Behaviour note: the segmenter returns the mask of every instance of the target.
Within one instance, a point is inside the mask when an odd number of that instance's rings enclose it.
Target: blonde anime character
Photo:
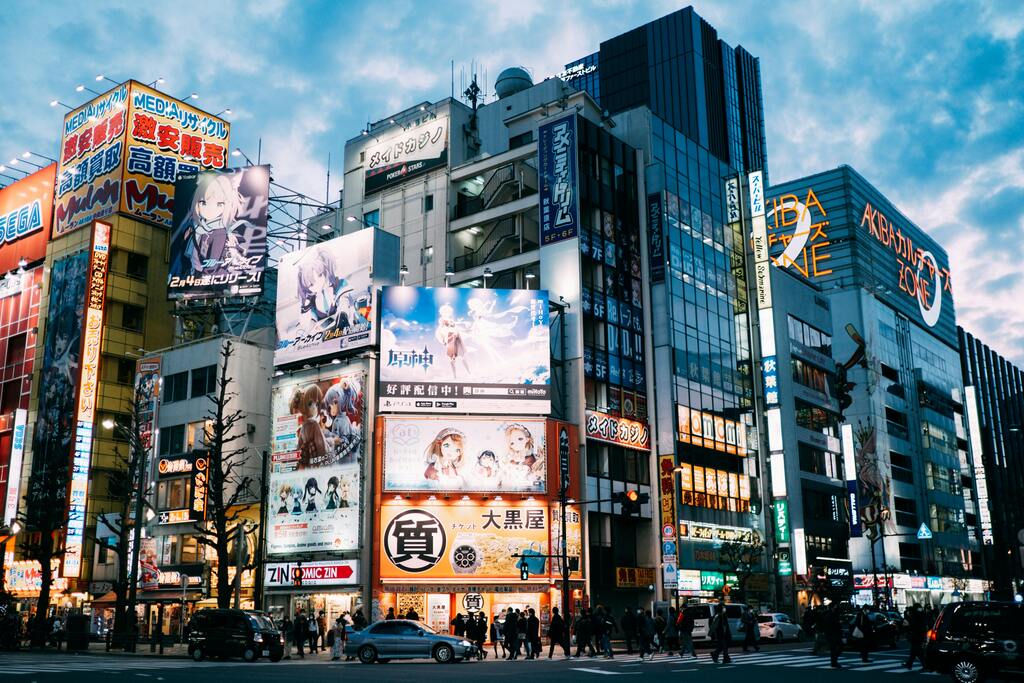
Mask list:
[[[507,466],[515,479],[527,484],[533,485],[543,476],[544,462],[542,455],[538,454],[533,436],[527,427],[520,423],[512,423],[506,427],[504,434],[506,449],[505,455]]]
[[[438,318],[435,336],[438,342],[444,346],[446,355],[450,363],[453,380],[456,376],[456,361],[461,358],[463,366],[468,376],[470,371],[466,357],[466,349],[458,323],[455,318],[453,307],[449,304],[442,304],[438,310]]]
[[[439,432],[428,447],[424,455],[427,465],[423,475],[426,480],[454,485],[463,481],[459,471],[463,461],[465,445],[465,435],[460,431],[454,428],[447,428]]]
[[[238,217],[243,211],[244,201],[238,190],[242,174],[202,173],[197,176],[196,187],[187,216],[177,228],[172,239],[172,244],[182,244],[180,255],[171,266],[170,276],[207,275],[220,274],[245,265],[245,249],[237,237],[246,232],[250,225],[248,221]]]
[[[289,506],[294,488],[289,484],[281,484],[278,491],[279,507],[276,514],[289,514]]]

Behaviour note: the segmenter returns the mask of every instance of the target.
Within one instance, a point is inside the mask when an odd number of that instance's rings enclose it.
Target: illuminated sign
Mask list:
[[[160,388],[160,382],[161,362],[160,358],[147,358],[136,361],[135,388],[135,400],[137,408],[137,419],[140,442],[148,457],[152,456],[156,447],[155,441]],[[158,473],[163,473],[158,466]]]
[[[650,436],[647,424],[643,422],[609,415],[598,411],[586,410],[586,438],[621,446],[635,450],[650,451]]]
[[[45,255],[46,247],[52,225],[54,188],[56,175],[56,165],[52,164],[0,189],[0,273],[7,273],[19,267],[19,262],[23,259],[30,262],[40,259]]]
[[[616,588],[647,588],[655,584],[655,569],[644,567],[616,567]]]
[[[777,254],[772,259],[773,264],[783,269],[791,267],[805,278],[809,279],[829,275],[833,272],[824,262],[832,257],[828,250],[831,244],[826,230],[829,226],[828,214],[812,188],[808,188],[806,195],[786,194],[770,199],[771,207],[767,215],[770,222],[766,246]]]
[[[775,407],[779,405],[778,364],[777,357],[774,355],[763,357],[761,364],[764,399],[766,407]]]
[[[538,127],[539,205],[541,246],[576,237],[579,232],[579,201],[577,159],[578,134],[575,111],[569,114],[542,124]]]
[[[746,426],[742,423],[677,404],[677,438],[680,442],[711,449],[726,453],[744,456],[748,455]]]
[[[978,515],[982,531],[982,540],[985,545],[993,545],[993,530],[987,485],[987,474],[982,459],[983,449],[976,391],[975,386],[966,386],[965,391],[965,406],[967,411],[969,436],[975,483],[978,500]]]
[[[577,79],[595,72],[599,69],[595,63],[587,65],[580,63],[567,68],[558,74],[557,78],[567,82]]]
[[[725,190],[726,198],[726,206],[727,222],[731,224],[741,221],[740,196],[739,180],[738,177],[731,177],[726,182]]]
[[[726,585],[725,576],[722,572],[712,571],[700,571],[701,590],[708,591],[716,591],[721,589]]]
[[[38,596],[42,583],[42,576],[40,564],[35,560],[21,560],[5,565],[4,576],[5,588],[19,597]],[[51,563],[53,577],[51,586],[51,590],[55,593],[64,593],[68,587],[67,578],[61,576],[58,559],[54,559]]]
[[[693,592],[701,590],[701,572],[698,570],[679,569],[677,573],[678,587],[680,593],[684,592]]]
[[[8,472],[8,478],[4,513],[0,523],[11,524],[17,516],[20,488],[22,463],[24,452],[27,411],[23,409],[16,409]]]
[[[775,523],[775,541],[779,544],[785,544],[789,543],[790,537],[790,531],[788,515],[788,501],[784,499],[780,499],[775,501],[773,505],[774,509]]]
[[[182,458],[172,459],[164,458],[159,461],[158,468],[159,475],[171,475],[191,472],[194,467],[189,457],[183,457]]]
[[[671,455],[659,456],[659,481],[660,489],[659,494],[661,506],[661,520],[664,538],[666,534],[665,529],[669,534],[673,531],[676,521],[675,498],[675,458]]]
[[[209,457],[203,452],[199,452],[196,457],[192,480],[193,486],[193,496],[191,509],[193,519],[202,521],[206,518],[206,508],[208,489],[208,473]]]
[[[328,561],[268,563],[265,567],[265,586],[272,587],[358,585],[358,562],[354,560],[332,560]]]
[[[179,509],[167,511],[160,511],[158,520],[159,524],[174,524],[187,522],[191,521],[191,511],[188,507],[183,509]]]
[[[364,194],[368,195],[432,169],[445,166],[448,158],[448,116],[437,118],[427,118],[407,129],[397,129],[395,134],[366,148],[364,156],[367,160],[364,181]]]
[[[69,519],[67,527],[63,574],[68,577],[78,577],[81,569],[91,452],[96,408],[104,314],[105,297],[109,260],[111,225],[98,221],[94,223],[86,293],[85,322],[82,338],[81,375],[79,379],[73,459],[69,499]]]
[[[750,480],[748,475],[728,472],[684,463],[679,465],[681,471],[680,484],[682,504],[738,512],[747,512],[750,508]]]
[[[700,522],[684,521],[679,523],[679,539],[688,539],[696,541],[715,543],[726,543],[730,542],[748,544],[760,543],[760,536],[757,531],[749,528],[727,526]]]

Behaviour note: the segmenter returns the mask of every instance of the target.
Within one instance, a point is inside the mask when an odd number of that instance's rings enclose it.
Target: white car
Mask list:
[[[761,639],[782,642],[786,640],[794,640],[804,641],[805,635],[801,626],[792,622],[788,614],[780,613],[758,614],[758,620]]]

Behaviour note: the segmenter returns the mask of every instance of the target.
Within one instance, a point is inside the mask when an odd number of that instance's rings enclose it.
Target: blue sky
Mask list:
[[[211,112],[232,108],[232,143],[253,156],[261,138],[264,162],[274,163],[277,182],[323,198],[328,151],[332,154],[332,187],[339,187],[342,145],[366,123],[420,101],[449,95],[451,59],[458,69],[476,61],[492,81],[504,66],[523,64],[539,79],[557,73],[565,63],[596,50],[600,41],[674,10],[686,4],[608,0],[589,3],[489,0],[458,2],[346,2],[206,0],[202,2],[8,2],[0,16],[0,57],[7,67],[0,74],[0,152],[3,161],[27,148],[56,157],[62,110],[47,105],[53,97],[76,106],[89,94],[74,91],[79,83],[102,91],[95,74],[150,81],[163,76],[167,93],[182,96],[199,92],[198,104]],[[822,2],[695,2],[696,9],[732,45],[742,44],[761,59],[771,177],[779,181],[848,163],[857,169],[950,252],[959,322],[1017,363],[1024,366],[1024,3],[1015,0],[972,3],[922,0]]]

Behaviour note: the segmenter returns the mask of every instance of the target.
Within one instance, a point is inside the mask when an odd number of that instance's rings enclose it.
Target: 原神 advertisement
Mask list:
[[[175,188],[175,204],[168,285],[168,298],[192,299],[252,295],[261,293],[267,254],[267,225],[269,194],[270,167],[265,165],[219,171],[208,171],[178,178]]]
[[[386,417],[384,421],[383,476],[385,491],[427,491],[544,493],[547,489],[547,457],[545,420],[541,419],[493,418],[466,418]]]
[[[384,287],[381,294],[379,409],[385,412],[452,412],[544,414],[550,412],[550,357],[547,291],[458,288]]]
[[[374,230],[360,230],[283,256],[278,267],[277,321],[278,343],[274,356],[275,365],[280,365],[325,355],[373,343],[372,322],[373,293],[371,279]]]
[[[361,471],[365,448],[364,369],[290,377],[274,386],[272,397],[272,411],[274,422],[274,440],[269,488],[271,498],[268,537],[268,553],[276,555],[298,552],[357,549],[359,545],[359,516],[361,501]]]

